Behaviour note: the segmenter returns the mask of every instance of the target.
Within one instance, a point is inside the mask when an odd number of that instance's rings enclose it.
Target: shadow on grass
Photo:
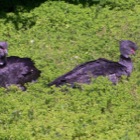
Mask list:
[[[26,30],[26,29],[30,28],[35,25],[36,21],[35,22],[35,18],[34,16],[30,17],[21,16],[21,14],[19,14],[19,11],[24,13],[25,12],[30,12],[30,10],[34,9],[36,7],[41,6],[39,5],[48,0],[0,0],[0,7],[1,5],[0,12],[0,18],[4,18],[5,20],[5,24],[9,22],[12,22],[14,25],[16,30],[20,30],[21,28]],[[7,16],[7,13],[11,13],[9,12],[14,13],[15,16]]]
[[[34,8],[37,7],[42,3],[48,0],[0,0],[0,5],[1,7],[0,12],[6,13],[9,12],[16,12],[17,7],[19,6],[23,7],[26,11],[29,11]]]
[[[0,7],[1,5],[0,12],[0,18],[2,18],[6,19],[5,22],[5,23],[12,22],[14,25],[16,29],[16,30],[25,29],[25,30],[29,28],[30,28],[35,25],[36,21],[34,16],[30,17],[24,17],[20,15],[22,14],[19,14],[19,11],[24,13],[25,12],[29,12],[36,7],[41,6],[39,5],[47,1],[65,1],[67,3],[78,5],[76,4],[82,4],[84,6],[88,5],[89,6],[94,5],[92,4],[97,4],[101,1],[99,0],[0,0]],[[15,14],[14,18],[13,16],[6,16],[8,15],[6,14],[11,12]],[[21,25],[23,26],[18,26]]]
[[[99,4],[100,2],[100,0],[0,0],[0,5],[1,7],[0,12],[16,12],[17,5],[18,6],[22,6],[25,10],[29,11],[34,8],[37,7],[42,3],[46,1],[64,1],[71,4],[82,4],[83,6],[87,5],[90,6],[94,4]]]

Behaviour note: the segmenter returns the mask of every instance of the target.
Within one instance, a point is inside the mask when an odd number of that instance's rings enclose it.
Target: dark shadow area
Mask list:
[[[42,3],[48,0],[0,0],[0,4],[1,8],[0,7],[0,12],[16,12],[17,7],[20,6],[24,8],[25,10],[29,11],[34,8],[37,7]]]
[[[79,4],[83,5],[83,7],[88,6],[90,6],[94,4],[99,4],[101,0],[0,0],[0,7],[1,5],[0,12],[0,18],[6,18],[5,23],[12,22],[17,30],[23,29],[26,30],[30,28],[35,25],[36,21],[36,17],[33,16],[29,18],[29,17],[20,16],[22,15],[18,13],[21,12],[29,12],[36,7],[40,6],[40,5],[46,1],[63,1],[67,3],[74,4],[76,5]],[[15,16],[6,16],[8,15],[6,14],[11,12],[15,14]]]
[[[102,1],[100,0],[0,0],[0,4],[1,8],[0,7],[0,12],[16,12],[17,7],[20,6],[24,8],[25,10],[29,11],[34,8],[39,6],[42,3],[46,1],[64,1],[71,4],[82,4],[83,6],[87,5],[90,6],[94,4],[98,4]]]
[[[41,6],[39,5],[43,3],[44,2],[49,0],[0,0],[0,7],[1,5],[0,12],[0,18],[5,18],[6,20],[5,19],[5,24],[9,22],[12,22],[14,25],[17,31],[18,30],[22,29],[26,30],[30,28],[35,25],[36,21],[35,17],[34,16],[30,17],[21,16],[19,13],[20,12],[30,12],[30,10],[34,9],[36,7]],[[15,14],[15,16],[6,16],[8,15],[6,14],[11,12]]]

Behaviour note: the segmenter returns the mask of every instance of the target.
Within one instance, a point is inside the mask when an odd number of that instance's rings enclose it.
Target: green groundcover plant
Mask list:
[[[115,86],[105,77],[101,77],[94,79],[90,85],[81,85],[81,87],[73,89],[66,86],[60,88],[52,87],[48,87],[47,84],[59,76],[72,69],[77,65],[87,61],[94,60],[100,57],[106,58],[117,62],[119,58],[119,41],[125,39],[134,41],[140,47],[140,8],[139,1],[131,0],[126,1],[120,0],[113,1],[109,0],[103,1],[96,3],[89,4],[89,0],[84,7],[82,1],[62,1],[46,1],[29,10],[26,5],[16,4],[14,11],[1,11],[0,18],[0,40],[9,42],[8,55],[11,56],[29,57],[33,59],[37,68],[42,71],[41,76],[36,83],[30,83],[26,84],[27,90],[23,92],[14,85],[10,86],[8,89],[0,88],[0,140],[140,140],[140,63],[139,59],[140,55],[139,50],[136,52],[136,56],[132,57],[134,65],[134,70],[129,78],[123,76],[120,82]]]

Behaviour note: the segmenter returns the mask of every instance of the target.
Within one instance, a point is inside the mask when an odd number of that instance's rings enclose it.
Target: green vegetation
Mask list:
[[[30,9],[27,5],[19,4],[15,5],[14,11],[5,10],[1,11],[0,18],[0,40],[6,40],[9,44],[9,56],[15,55],[22,57],[30,57],[34,60],[36,65],[42,72],[41,76],[36,83],[31,83],[27,84],[27,91],[23,92],[21,91],[14,85],[7,89],[0,88],[0,140],[140,140],[140,63],[139,58],[140,56],[139,49],[133,58],[134,66],[134,70],[132,74],[128,79],[124,76],[118,85],[114,86],[111,83],[107,78],[101,77],[94,79],[92,85],[84,85],[79,89],[72,89],[65,86],[61,88],[51,87],[47,87],[47,83],[75,67],[77,65],[81,63],[102,57],[116,61],[118,61],[119,55],[119,40],[126,39],[132,40],[140,46],[140,4],[139,0],[110,0],[94,2],[91,5],[88,0],[83,4],[81,0],[66,1],[57,1],[49,1],[43,2],[37,7],[31,6]]]

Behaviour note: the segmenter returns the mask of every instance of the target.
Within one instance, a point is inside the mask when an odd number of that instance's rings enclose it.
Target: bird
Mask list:
[[[138,49],[137,45],[133,42],[129,40],[121,40],[120,42],[119,40],[120,48],[120,57],[119,62],[115,62],[104,58],[99,58],[99,59],[86,62],[77,66],[73,69],[65,74],[57,78],[53,81],[49,83],[48,82],[48,86],[53,86],[53,85],[57,87],[61,86],[65,84],[69,85],[72,87],[74,87],[75,83],[79,83],[81,84],[85,83],[86,84],[90,84],[93,78],[96,78],[100,76],[106,76],[112,83],[116,85],[123,74],[129,77],[133,69],[133,64],[131,60],[130,55],[134,55],[136,50]]]
[[[8,45],[7,42],[0,42],[0,87],[4,87],[6,88],[12,85],[17,85],[22,91],[26,90],[25,83],[29,82],[33,82],[37,80],[40,77],[41,71],[35,67],[35,65],[31,58],[26,57],[22,58],[18,56],[11,56],[7,57],[7,49]]]
[[[2,66],[6,64],[6,63],[7,49],[8,45],[7,42],[0,42],[0,66]]]

